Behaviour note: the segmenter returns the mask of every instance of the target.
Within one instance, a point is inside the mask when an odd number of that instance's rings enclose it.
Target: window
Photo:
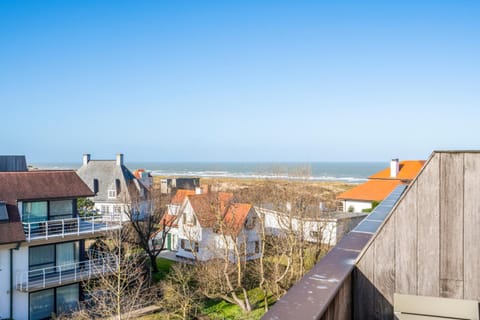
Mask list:
[[[38,201],[34,202],[23,202],[22,209],[22,222],[37,222],[44,221],[48,220],[48,205],[47,201]]]
[[[0,201],[0,221],[8,221],[9,219],[8,213],[7,212],[6,203],[2,201]]]
[[[55,266],[64,266],[61,270],[66,270],[73,269],[74,263],[78,261],[79,253],[79,241],[69,242],[46,245],[31,247],[29,249],[29,270],[33,270],[47,268],[46,272],[55,272],[55,268],[48,268]]]
[[[102,205],[101,208],[101,213],[109,213],[110,211],[110,206],[106,205]]]
[[[115,190],[110,189],[109,191],[108,189],[108,197],[109,199],[113,199],[117,197],[117,191]]]
[[[79,284],[70,285],[44,290],[32,293],[30,293],[29,306],[30,315],[29,318],[33,320],[42,319],[50,319],[53,312],[57,314],[57,315],[75,310],[77,308],[79,299]]]
[[[191,243],[192,245],[193,243],[193,247],[195,251],[195,252],[199,252],[199,246],[198,242],[192,242],[192,243],[188,240],[184,239],[181,239],[180,244],[180,245],[183,250],[188,252],[192,252],[192,248]]]
[[[186,224],[191,225],[196,225],[196,218],[194,214],[192,213],[193,214],[188,214],[186,218]]]
[[[116,205],[115,207],[114,205],[114,213],[122,213],[122,206],[120,206]]]
[[[121,186],[120,179],[115,179],[116,194],[117,193],[118,195],[121,191]]]
[[[59,314],[70,312],[74,310],[78,307],[79,293],[79,285],[77,284],[61,287],[56,289],[56,313]]]
[[[251,216],[249,217],[248,217],[246,222],[245,223],[245,228],[249,230],[253,229],[255,226],[256,222],[256,218],[255,216]]]
[[[320,237],[320,232],[318,231],[313,231],[313,230],[309,232],[310,236],[311,237],[317,239]]]
[[[73,200],[52,200],[48,201],[29,201],[23,202],[22,207],[22,222],[41,222],[49,220],[56,220],[72,218],[74,217]],[[35,226],[38,227],[39,223]]]
[[[255,251],[253,252],[257,253],[260,253],[260,243],[259,241],[255,241]]]
[[[55,266],[55,245],[51,244],[53,245],[48,245],[32,247],[29,248],[29,270],[45,268]]]
[[[72,218],[73,216],[73,205],[72,200],[62,200],[58,201],[50,201],[50,209],[49,211],[50,219],[63,219]]]
[[[54,289],[47,289],[49,290],[44,290],[30,294],[30,299],[29,303],[30,307],[30,319],[49,319],[54,311],[55,313],[54,306]]]
[[[93,191],[94,193],[98,193],[99,191],[99,183],[98,179],[94,179],[93,182]]]

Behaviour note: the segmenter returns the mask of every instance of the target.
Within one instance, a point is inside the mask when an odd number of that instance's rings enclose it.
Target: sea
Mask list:
[[[275,162],[268,163],[266,162],[126,162],[125,164],[130,170],[141,169],[145,169],[150,172],[154,176],[161,176],[219,178],[269,179],[307,180],[314,181],[331,181],[351,183],[361,183],[367,180],[369,176],[389,166],[388,162]],[[82,163],[32,163],[32,166],[41,169],[78,169]]]

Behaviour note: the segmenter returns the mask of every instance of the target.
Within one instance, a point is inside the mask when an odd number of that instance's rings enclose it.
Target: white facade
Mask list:
[[[371,209],[372,207],[372,201],[368,201],[350,200],[344,200],[343,203],[344,212],[353,212],[357,213],[361,212],[365,209]]]
[[[107,227],[104,222],[96,223],[91,223],[80,218],[70,218],[66,219],[52,220],[51,219],[39,222],[24,222],[26,236],[31,233],[31,238],[27,237],[27,241],[17,243],[0,245],[0,319],[6,318],[19,319],[36,319],[32,314],[32,309],[31,296],[33,292],[39,293],[50,289],[57,297],[66,297],[58,292],[62,286],[78,286],[85,276],[78,272],[78,277],[73,278],[71,272],[64,273],[64,278],[58,278],[57,274],[63,270],[86,270],[89,261],[80,262],[80,249],[83,245],[83,239],[95,236],[102,236],[106,231],[120,228],[118,221],[115,226]],[[81,221],[82,228],[75,228],[71,229],[66,226],[73,221]],[[50,255],[43,255],[43,251],[32,251],[48,247],[53,247],[49,252],[55,252]],[[18,205],[21,215],[24,204],[19,200]],[[42,262],[36,265],[32,259],[32,255]],[[76,302],[70,299],[69,303],[73,302],[77,305],[79,297],[77,292]],[[41,264],[48,260],[47,266]],[[52,277],[52,270],[56,270],[54,275]],[[49,260],[44,257],[54,257]],[[89,262],[95,263],[95,259]]]
[[[176,230],[178,234],[177,256],[188,259],[196,259],[200,261],[206,261],[215,258],[221,258],[225,257],[225,250],[228,250],[229,261],[234,262],[237,260],[234,253],[235,242],[238,247],[247,246],[247,260],[257,259],[260,255],[259,251],[260,245],[260,239],[256,228],[246,229],[244,225],[236,236],[217,233],[210,227],[202,227],[196,218],[195,213],[188,199],[182,208],[181,213],[177,222],[178,226]],[[250,210],[249,216],[256,214],[254,210]]]
[[[112,202],[95,202],[94,209],[99,213],[105,216],[115,217],[121,221],[126,222],[130,220],[129,215],[132,209],[135,210],[138,210],[141,217],[142,216],[148,213],[148,209],[149,201],[142,201],[141,203],[132,208],[132,205],[124,203]]]
[[[278,236],[288,230],[293,230],[297,232],[302,232],[303,239],[310,242],[317,242],[319,239],[321,243],[333,246],[340,240],[343,235],[351,229],[367,215],[365,214],[355,214],[347,215],[343,214],[320,217],[317,219],[301,219],[276,211],[264,208],[256,207],[257,212],[263,217],[267,233],[274,236]]]

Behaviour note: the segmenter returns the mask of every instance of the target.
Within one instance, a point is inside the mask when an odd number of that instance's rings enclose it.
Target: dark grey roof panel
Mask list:
[[[378,206],[359,224],[357,226],[353,231],[359,232],[370,233],[375,233],[398,201],[403,193],[407,187],[407,185],[399,185],[392,191],[386,199],[381,202],[379,206]]]
[[[125,165],[117,165],[116,160],[91,160],[85,165],[84,165],[77,170],[77,173],[93,192],[94,188],[94,179],[98,179],[98,191],[93,201],[104,202],[128,202],[134,195],[129,193],[138,188],[131,188],[137,184],[139,188],[145,188],[141,183]],[[120,183],[120,193],[116,199],[108,199],[108,190],[117,190],[117,178]]]
[[[26,160],[25,156],[21,155],[0,155],[0,172],[18,172],[27,171],[27,167]]]

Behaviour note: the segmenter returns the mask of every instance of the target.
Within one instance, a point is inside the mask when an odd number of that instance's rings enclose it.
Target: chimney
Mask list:
[[[396,159],[392,159],[390,165],[390,177],[392,178],[396,178],[399,172],[399,160],[398,158]]]
[[[201,188],[200,186],[202,194],[206,194],[210,193],[211,189],[211,186],[208,184],[203,184],[202,186],[201,184]]]
[[[123,161],[123,154],[119,153],[121,154],[117,154],[116,157],[116,165],[118,166],[122,166],[124,164]]]
[[[83,154],[83,165],[89,164],[88,163],[90,160],[90,154]]]
[[[195,190],[195,194],[200,195],[198,194],[202,194],[202,189],[200,187],[196,187]]]

